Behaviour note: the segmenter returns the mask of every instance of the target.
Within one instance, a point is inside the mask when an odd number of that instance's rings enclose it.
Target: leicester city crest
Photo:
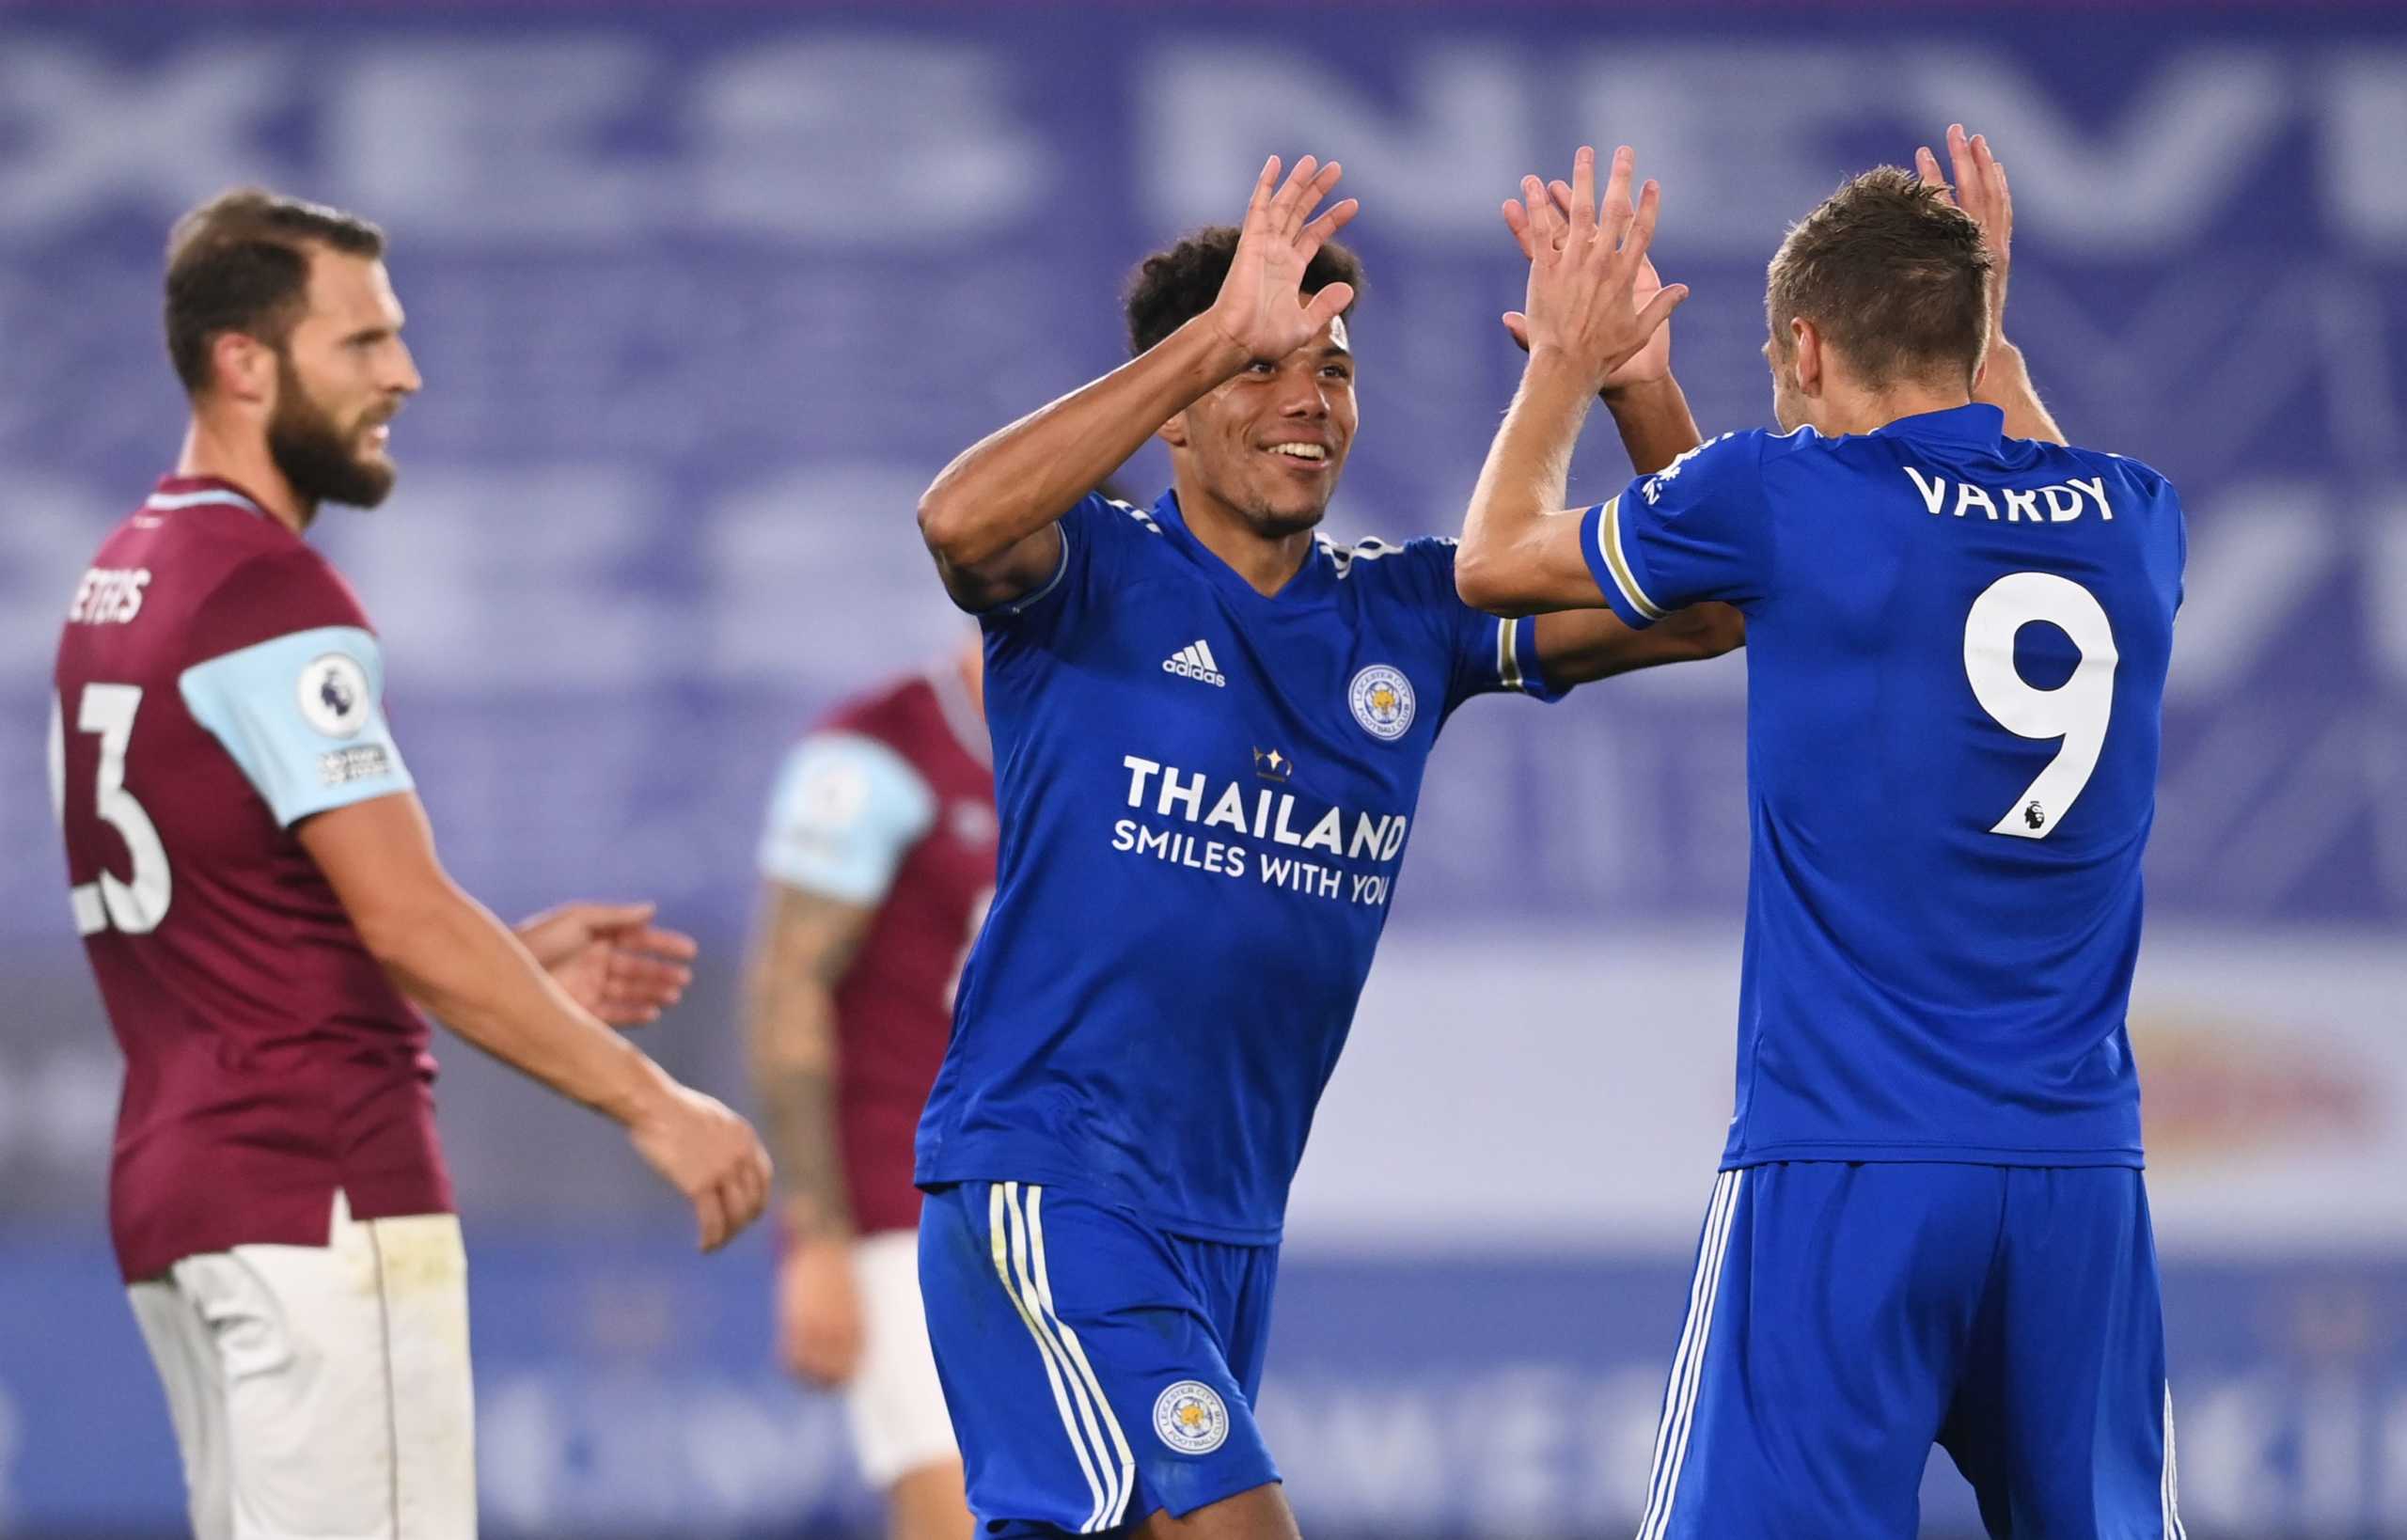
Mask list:
[[[1225,1403],[1212,1387],[1199,1381],[1186,1380],[1171,1385],[1158,1396],[1154,1410],[1154,1422],[1158,1437],[1173,1451],[1191,1455],[1208,1454],[1221,1446],[1228,1435],[1229,1420]]]
[[[1415,697],[1409,681],[1398,668],[1384,664],[1368,666],[1355,675],[1347,691],[1353,715],[1364,731],[1384,741],[1395,741],[1410,730],[1415,717]]]

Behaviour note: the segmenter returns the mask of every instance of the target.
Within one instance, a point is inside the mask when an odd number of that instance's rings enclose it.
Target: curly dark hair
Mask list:
[[[1181,325],[1210,308],[1230,268],[1240,233],[1235,226],[1211,226],[1197,231],[1170,247],[1147,257],[1129,278],[1124,311],[1132,356],[1146,352]],[[1351,285],[1358,301],[1365,284],[1361,260],[1349,248],[1329,241],[1308,264],[1299,291],[1308,296],[1338,281]],[[1344,314],[1350,319],[1354,306],[1350,302]]]
[[[1766,315],[1777,348],[1787,351],[1791,318],[1809,320],[1877,390],[1897,377],[1973,376],[1985,354],[1993,259],[1975,222],[1904,167],[1880,166],[1852,178],[1789,231],[1769,269]]]

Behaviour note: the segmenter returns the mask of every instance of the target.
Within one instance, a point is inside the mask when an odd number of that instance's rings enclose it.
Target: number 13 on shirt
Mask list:
[[[2057,574],[2025,571],[2000,577],[1974,601],[1967,617],[1963,646],[1965,670],[1978,704],[2003,727],[2024,739],[2062,739],[2058,753],[1990,828],[1992,833],[2035,840],[2046,838],[2082,793],[2096,769],[2112,715],[2114,676],[2119,660],[2107,613],[2088,589]],[[2081,656],[2069,678],[2053,689],[2039,689],[2023,679],[2015,664],[2015,642],[2021,628],[2035,621],[2055,625],[2072,640]]]

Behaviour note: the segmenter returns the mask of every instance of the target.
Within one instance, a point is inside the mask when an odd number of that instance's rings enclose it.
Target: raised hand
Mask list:
[[[1601,389],[1608,395],[1631,386],[1658,383],[1671,375],[1671,331],[1668,322],[1657,329],[1643,347],[1608,376]],[[1508,199],[1503,206],[1505,221],[1526,259],[1534,259],[1529,217],[1521,202]],[[1642,310],[1664,286],[1650,258],[1642,258],[1632,288],[1632,304]],[[1525,353],[1529,348],[1526,314],[1518,310],[1505,312],[1502,319],[1507,332]],[[1558,212],[1566,213],[1574,192],[1570,184],[1558,180],[1547,184]]]
[[[1530,253],[1531,270],[1520,334],[1533,354],[1557,354],[1582,369],[1597,390],[1646,347],[1689,291],[1684,284],[1662,287],[1642,304],[1636,290],[1658,217],[1660,190],[1649,180],[1634,200],[1630,194],[1635,154],[1626,146],[1615,152],[1599,220],[1593,148],[1581,148],[1566,196],[1560,196],[1533,175],[1522,184],[1527,204],[1507,200],[1504,216]]]
[[[1993,344],[2003,338],[2003,318],[2006,296],[2013,219],[2011,197],[2003,165],[1995,160],[1983,135],[1968,135],[1962,124],[1950,124],[1945,138],[1955,179],[1952,191],[1942,194],[1974,219],[1993,258],[1990,295],[1990,339]],[[1948,189],[1950,184],[1941,172],[1937,157],[1927,146],[1916,149],[1916,168],[1924,184]]]
[[[657,907],[651,904],[609,904],[580,903],[560,905],[517,926],[517,938],[579,1005],[614,1027],[639,1027],[657,1020],[665,1009],[677,1003],[693,975],[688,965],[699,950],[692,936],[651,924]]]
[[[1282,185],[1278,181],[1282,161],[1275,155],[1267,160],[1250,199],[1231,268],[1208,314],[1211,325],[1252,359],[1278,359],[1305,344],[1354,300],[1349,284],[1333,283],[1306,300],[1299,292],[1307,266],[1324,244],[1358,212],[1359,203],[1348,197],[1313,218],[1313,211],[1330,194],[1343,173],[1338,162],[1321,165],[1309,154],[1298,161]]]

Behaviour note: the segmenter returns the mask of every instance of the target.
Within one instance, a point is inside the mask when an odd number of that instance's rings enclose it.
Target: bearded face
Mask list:
[[[398,472],[385,448],[385,424],[398,408],[399,401],[380,392],[344,410],[321,401],[308,387],[288,350],[278,354],[279,380],[276,402],[267,427],[268,447],[275,463],[299,496],[311,503],[331,502],[373,509],[390,493]]]

